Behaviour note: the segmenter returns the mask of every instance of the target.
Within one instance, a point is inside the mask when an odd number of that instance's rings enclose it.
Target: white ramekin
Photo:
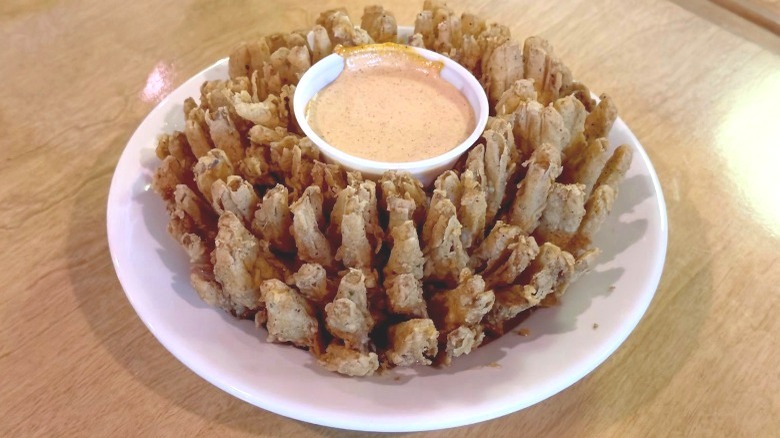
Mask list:
[[[476,126],[473,132],[461,143],[446,153],[424,160],[402,163],[375,161],[351,155],[330,145],[311,128],[306,117],[306,107],[315,94],[335,80],[344,68],[344,60],[342,56],[334,53],[324,58],[312,66],[303,76],[296,87],[293,103],[295,116],[299,125],[307,136],[317,145],[326,161],[340,164],[346,169],[360,171],[365,177],[376,179],[387,170],[404,170],[409,172],[427,186],[443,171],[451,168],[462,154],[479,139],[486,125],[489,111],[487,97],[481,85],[469,71],[449,58],[426,49],[412,48],[420,55],[429,60],[442,62],[441,78],[455,86],[465,96],[474,111]]]

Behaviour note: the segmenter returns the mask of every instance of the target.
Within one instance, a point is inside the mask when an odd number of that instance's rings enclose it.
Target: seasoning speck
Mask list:
[[[594,323],[592,327],[594,330],[598,329],[599,326],[598,323]]]
[[[522,328],[518,330],[517,331],[516,333],[521,336],[526,337],[530,335],[530,330],[526,328]]]

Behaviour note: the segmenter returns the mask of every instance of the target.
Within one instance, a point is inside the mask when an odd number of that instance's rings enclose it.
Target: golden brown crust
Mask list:
[[[214,264],[214,277],[229,298],[238,305],[246,309],[254,309],[260,305],[260,296],[259,283],[255,283],[255,267],[261,251],[259,242],[241,223],[237,216],[231,212],[227,211],[220,216],[218,227],[219,231],[215,241],[215,249],[213,254]]]
[[[327,268],[332,267],[334,260],[331,245],[320,230],[320,225],[323,221],[322,204],[322,197],[319,187],[309,186],[296,202],[291,205],[290,209],[293,214],[293,223],[291,230],[300,259],[307,262],[317,263]]]
[[[585,134],[586,138],[591,139],[603,137],[607,136],[613,124],[617,117],[617,109],[613,100],[606,94],[600,95],[600,101],[592,112],[587,115],[585,122]]]
[[[377,43],[390,42],[396,42],[397,36],[397,25],[395,17],[391,12],[386,10],[382,6],[376,5],[371,6],[366,6],[362,17],[360,27],[366,30],[371,38]]]
[[[378,355],[374,352],[363,352],[351,349],[345,346],[334,343],[327,346],[326,353],[318,358],[318,362],[327,369],[342,374],[353,377],[363,377],[373,375],[379,367]]]
[[[545,40],[537,36],[526,38],[523,49],[523,77],[534,81],[534,85],[537,91],[539,102],[546,105],[563,96],[566,91],[570,88],[573,81],[571,72],[553,53],[552,46]]]
[[[267,341],[272,342],[288,342],[301,347],[313,347],[317,341],[319,326],[313,310],[307,301],[296,291],[277,279],[271,279],[263,282],[259,288],[264,306],[267,320],[265,324],[268,331]]]
[[[451,290],[439,292],[432,297],[432,305],[436,309],[431,311],[439,314],[435,318],[440,322],[439,326],[442,333],[448,333],[460,326],[476,326],[494,305],[495,297],[493,290],[486,290],[486,283],[480,275],[471,275],[465,270],[457,287]]]
[[[295,250],[294,240],[291,233],[290,228],[292,225],[292,216],[288,204],[288,191],[286,187],[278,183],[275,187],[267,191],[255,212],[251,224],[253,232],[266,240],[276,249],[282,252],[289,253]]]
[[[396,366],[409,366],[417,364],[430,365],[438,350],[438,338],[439,334],[432,320],[428,319],[417,318],[402,322],[389,328],[388,335],[390,346],[385,353],[390,363]]]
[[[457,281],[460,271],[467,267],[468,257],[461,240],[462,226],[458,220],[455,207],[442,190],[435,190],[426,220],[423,226],[422,237],[425,258],[424,277],[429,280],[442,281],[450,283]]]
[[[360,270],[351,269],[342,278],[335,297],[333,301],[324,307],[326,324],[330,333],[343,340],[347,347],[360,351],[366,351],[368,346],[370,332],[374,325],[374,321],[369,311],[365,277]]]
[[[558,149],[546,143],[535,150],[528,162],[528,170],[525,177],[518,186],[517,193],[509,215],[510,223],[519,227],[523,233],[529,234],[535,230],[546,205],[547,198],[554,181],[561,173],[560,153]]]

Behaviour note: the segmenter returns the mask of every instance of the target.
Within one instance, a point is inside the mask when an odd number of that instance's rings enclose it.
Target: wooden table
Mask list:
[[[165,3],[94,1],[72,2],[35,1],[3,3],[0,18],[0,197],[4,211],[0,217],[0,436],[58,435],[71,436],[143,435],[162,436],[362,436],[303,423],[258,409],[215,388],[184,367],[153,338],[129,305],[112,268],[105,232],[105,208],[112,172],[125,143],[142,119],[167,92],[227,53],[236,42],[267,33],[311,26],[319,10],[346,4],[357,19],[364,5],[353,1],[321,2],[310,12],[308,2],[242,2],[234,6],[201,0]],[[670,232],[666,267],[657,294],[642,322],[621,348],[593,373],[563,392],[526,410],[481,424],[428,434],[432,436],[571,436],[778,436],[780,432],[780,199],[780,60],[777,36],[753,38],[749,26],[726,29],[671,2],[634,0],[545,2],[515,1],[450,2],[455,11],[468,10],[510,25],[517,39],[537,33],[549,39],[577,77],[595,90],[609,92],[655,164],[666,197]],[[419,5],[390,0],[384,4],[402,23],[411,23]],[[156,86],[147,84],[158,71]]]

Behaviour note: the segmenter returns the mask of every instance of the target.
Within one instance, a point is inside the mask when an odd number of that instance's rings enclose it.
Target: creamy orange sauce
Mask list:
[[[472,108],[463,94],[451,84],[440,77],[441,63],[429,61],[404,46],[393,44],[381,44],[341,50],[340,54],[345,58],[344,70],[335,80],[315,95],[306,108],[306,116],[312,129],[330,145],[352,155],[377,161],[394,162],[408,162],[431,158],[451,150],[467,138],[475,130],[476,121]]]

